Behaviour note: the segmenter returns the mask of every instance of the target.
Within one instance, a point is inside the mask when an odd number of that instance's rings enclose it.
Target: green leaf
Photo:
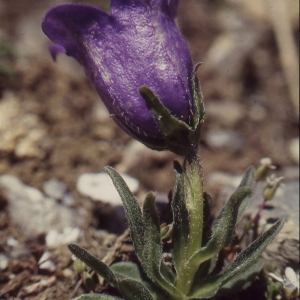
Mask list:
[[[185,249],[187,245],[188,241],[189,229],[189,214],[186,206],[185,197],[186,197],[185,190],[185,177],[182,169],[179,163],[176,160],[174,163],[174,168],[176,180],[175,190],[171,204],[173,213],[173,222],[172,245],[172,252],[174,264],[175,269],[178,270],[179,265],[181,264],[184,259],[185,255]]]
[[[146,263],[144,269],[150,279],[155,280],[156,277],[159,276],[159,272],[161,261],[161,254],[160,235],[160,231],[159,218],[156,211],[155,206],[155,196],[153,193],[149,193],[146,197],[143,206],[143,214],[145,229],[145,245],[143,253],[144,258]]]
[[[264,265],[264,261],[263,259],[259,257],[258,259],[254,261],[251,265],[246,268],[243,269],[239,272],[238,272],[232,277],[224,284],[223,284],[218,292],[218,296],[221,296],[226,295],[233,292],[237,292],[246,288],[252,283],[254,278],[262,269]]]
[[[143,214],[145,229],[145,245],[143,255],[146,263],[143,267],[148,277],[154,281],[162,287],[167,290],[173,290],[174,275],[171,271],[165,264],[162,260],[162,251],[160,243],[160,230],[159,217],[155,208],[155,196],[153,193],[149,193],[146,197],[143,207]]]
[[[203,208],[203,216],[204,220],[203,223],[206,224],[207,224],[211,216],[211,212],[213,207],[213,201],[210,195],[205,192],[203,194],[203,199],[204,203]]]
[[[194,254],[190,260],[190,263],[199,265],[203,262],[215,256],[223,248],[229,245],[232,240],[234,233],[237,215],[239,206],[244,199],[251,194],[251,189],[247,188],[240,188],[236,190],[224,207],[217,218],[212,227],[212,236],[205,247],[202,248]]]
[[[126,278],[130,279],[134,279],[140,281],[142,281],[142,275],[138,265],[135,263],[131,262],[127,262],[123,261],[125,262],[119,262],[114,264],[110,266],[110,268],[114,273],[118,280]]]
[[[246,187],[252,188],[254,183],[255,183],[256,170],[255,167],[252,166],[247,169],[243,178],[239,186],[239,188]],[[248,206],[251,199],[251,195],[250,195],[244,199],[239,208],[237,219],[237,223],[241,220],[244,214],[246,209]]]
[[[132,193],[123,179],[113,168],[109,167],[104,167],[105,171],[109,174],[120,196],[123,203],[125,212],[130,228],[132,241],[137,255],[142,265],[144,260],[143,255],[143,250],[145,242],[144,239],[144,231],[145,231],[141,209],[135,197]]]
[[[148,278],[146,278],[146,275],[142,273],[138,265],[134,263],[130,262],[119,262],[112,265],[111,268],[115,274],[118,279],[118,280],[125,279],[132,279],[140,282],[143,283],[152,295],[155,300],[159,300],[164,298],[164,294],[165,292],[160,288],[155,285],[151,282],[148,281]]]
[[[82,295],[76,298],[71,299],[73,300],[122,300],[121,298],[113,296],[96,294],[84,294],[86,295]]]
[[[121,295],[126,299],[124,300],[154,300],[151,294],[145,285],[144,285],[140,282],[136,281],[132,279],[124,279],[119,281],[119,286]]]
[[[97,258],[86,251],[86,250],[75,244],[69,244],[68,247],[71,252],[79,259],[101,276],[111,285],[115,287],[117,287],[118,286],[115,274],[113,272],[107,265]]]
[[[254,264],[259,257],[262,252],[266,247],[272,241],[282,228],[284,224],[284,220],[280,219],[267,231],[264,233],[256,240],[252,243],[244,250],[229,264],[218,274],[207,278],[198,283],[197,286],[193,286],[192,293],[191,291],[190,299],[204,299],[212,297],[216,295],[221,286],[226,284],[229,280],[239,272],[241,272],[247,268],[249,268]]]

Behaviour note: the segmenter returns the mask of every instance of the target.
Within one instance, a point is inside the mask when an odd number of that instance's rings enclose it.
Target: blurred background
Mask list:
[[[12,204],[8,195],[13,187],[31,188],[40,193],[38,197],[48,196],[54,198],[55,191],[64,190],[57,198],[65,208],[72,207],[73,214],[78,213],[83,221],[80,226],[73,219],[69,226],[104,228],[119,233],[108,221],[103,212],[112,211],[101,201],[92,201],[93,196],[84,193],[78,186],[78,179],[82,174],[102,172],[104,166],[110,165],[134,178],[139,186],[139,194],[152,190],[157,191],[163,202],[174,183],[172,167],[173,159],[181,159],[170,153],[151,151],[134,141],[119,129],[109,117],[106,109],[89,83],[77,62],[71,58],[61,55],[54,64],[47,49],[50,42],[41,30],[41,21],[47,10],[54,5],[67,2],[92,4],[109,11],[109,1],[101,0],[78,1],[40,0],[1,0],[0,5],[0,230],[0,250],[3,261],[11,243],[18,242],[20,247],[15,258],[25,254],[27,250],[45,244],[45,235],[50,229],[35,233],[35,225],[27,229],[25,224],[32,216],[25,214],[26,205]],[[250,165],[258,165],[261,158],[270,157],[280,173],[287,181],[298,180],[299,176],[299,0],[181,0],[178,12],[178,24],[189,45],[194,63],[204,62],[198,70],[206,105],[206,115],[200,149],[205,177],[205,189],[217,200],[221,189],[242,173]],[[0,287],[10,282],[7,276],[0,275]],[[24,190],[19,196],[30,195],[29,190]],[[51,204],[47,209],[55,211],[56,206]],[[6,286],[3,296],[9,298]],[[2,269],[7,270],[9,262]],[[15,297],[20,291],[15,289]]]

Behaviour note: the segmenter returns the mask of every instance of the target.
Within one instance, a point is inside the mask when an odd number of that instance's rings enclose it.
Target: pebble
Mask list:
[[[39,269],[42,270],[48,271],[50,272],[54,272],[56,269],[56,267],[54,263],[51,259],[51,255],[49,251],[45,251],[39,260],[38,265],[39,263]]]
[[[5,255],[1,253],[0,254],[0,269],[1,271],[5,270],[8,266],[9,262],[9,260],[6,255]]]
[[[47,181],[43,184],[43,192],[48,196],[62,202],[63,205],[69,207],[74,207],[75,203],[75,201],[71,194],[67,192],[67,188],[65,184],[63,182],[53,178]]]
[[[66,185],[62,182],[56,179],[51,179],[43,183],[43,190],[46,195],[53,198],[58,200],[62,199],[67,190],[67,189]]]
[[[96,201],[100,201],[114,205],[122,205],[121,199],[116,189],[113,184],[111,179],[107,173],[103,172],[104,173],[86,173],[81,175],[78,179],[76,189],[77,187],[78,192],[85,196],[89,197]],[[138,190],[139,184],[138,180],[126,174],[121,174],[122,178],[124,179],[130,190],[134,193]]]
[[[233,151],[238,151],[243,149],[244,140],[241,135],[231,130],[210,130],[205,137],[205,140],[209,146],[213,149],[218,150],[223,150],[225,149]]]
[[[16,225],[18,229],[25,237],[36,238],[40,235],[44,235],[52,229],[62,232],[66,228],[79,227],[82,222],[82,219],[75,210],[64,206],[59,203],[55,199],[45,195],[39,190],[31,186],[29,186],[21,182],[17,177],[10,175],[2,175],[0,178],[0,188],[3,188],[3,191],[8,201],[8,211],[11,219]]]
[[[56,246],[64,244],[74,243],[78,241],[81,231],[79,228],[64,228],[63,232],[61,233],[54,229],[49,231],[45,238],[46,242],[46,245],[49,247]]]

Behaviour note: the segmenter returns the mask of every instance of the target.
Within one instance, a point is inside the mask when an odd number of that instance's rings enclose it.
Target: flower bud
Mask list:
[[[256,172],[256,180],[259,181],[265,180],[266,177],[269,170],[273,170],[277,168],[273,165],[272,166],[272,162],[271,158],[262,158],[260,161],[260,165],[257,167]]]
[[[86,268],[86,267],[85,263],[80,260],[81,259],[75,258],[74,259],[73,266],[74,270],[78,273],[82,273]]]
[[[273,199],[275,194],[277,190],[281,184],[281,183],[284,178],[285,177],[280,177],[276,178],[275,175],[271,175],[270,177],[267,177],[267,185],[263,192],[263,197],[265,201],[269,201]]]
[[[88,272],[84,272],[83,276],[83,280],[84,284],[89,291],[94,290],[95,290],[96,285],[95,281],[92,276]]]

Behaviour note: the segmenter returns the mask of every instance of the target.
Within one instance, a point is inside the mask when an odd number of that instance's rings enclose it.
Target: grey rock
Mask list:
[[[45,195],[39,190],[33,187],[23,184],[17,177],[10,175],[2,175],[0,178],[0,188],[2,188],[4,193],[8,200],[8,209],[10,217],[24,236],[32,238],[45,234],[52,229],[62,231],[66,228],[71,227],[78,227],[83,221],[76,211],[62,205],[52,198]]]

